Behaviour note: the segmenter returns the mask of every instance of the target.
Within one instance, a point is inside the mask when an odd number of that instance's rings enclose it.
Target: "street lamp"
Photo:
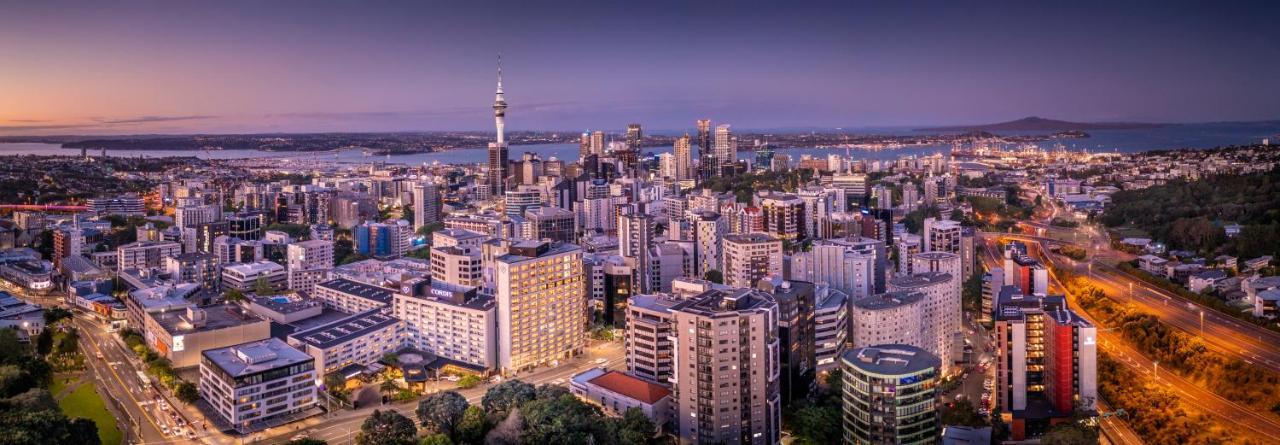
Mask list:
[[[1205,314],[1203,309],[1201,310],[1200,311],[1200,332],[1202,337],[1204,334],[1204,318]]]
[[[1154,361],[1153,364],[1153,376],[1158,382],[1158,361]]]

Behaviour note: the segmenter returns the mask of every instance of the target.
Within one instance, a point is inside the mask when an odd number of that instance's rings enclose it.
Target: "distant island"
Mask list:
[[[1119,122],[1113,123],[1087,123],[1073,122],[1042,118],[1033,116],[1017,120],[993,124],[934,127],[914,129],[918,131],[949,132],[956,131],[968,132],[973,131],[1035,131],[1039,132],[1058,131],[1114,130],[1121,130],[1163,127],[1163,124]]]

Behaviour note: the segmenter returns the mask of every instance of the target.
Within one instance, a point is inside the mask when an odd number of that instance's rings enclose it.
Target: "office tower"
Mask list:
[[[1094,411],[1097,398],[1097,330],[1094,326],[1069,309],[1063,296],[1024,296],[1007,287],[1001,291],[996,309],[996,365],[997,381],[995,387],[997,404],[1004,411],[1011,426],[1011,439],[1020,440],[1038,436],[1048,425],[1072,416],[1077,406],[1088,412]]]
[[[432,281],[472,287],[479,287],[483,285],[483,278],[481,249],[477,246],[433,246],[430,251],[431,273]]]
[[[837,212],[838,199],[834,195],[832,189],[826,189],[819,187],[806,187],[798,190],[797,195],[803,203],[803,224],[800,225],[802,233],[809,238],[832,238],[837,236],[827,236],[818,229],[821,222]]]
[[[842,355],[844,423],[844,444],[925,444],[938,442],[941,434],[941,421],[938,409],[939,395],[939,359],[926,351],[909,345],[891,344],[857,348]]]
[[[675,180],[677,175],[676,173],[675,156],[671,153],[661,153],[656,156],[658,160],[658,169],[659,177],[669,180]]]
[[[641,125],[637,123],[632,123],[627,126],[626,141],[627,149],[637,153],[641,151],[641,145],[643,138]]]
[[[675,367],[673,379],[677,397],[676,411],[679,422],[678,435],[682,443],[724,443],[766,445],[778,444],[780,439],[779,342],[777,335],[778,306],[768,293],[750,289],[708,290],[672,306]]]
[[[761,195],[759,199],[762,213],[763,231],[783,239],[792,240],[804,239],[807,235],[806,230],[807,225],[805,215],[805,201],[793,194],[785,194],[767,193]]]
[[[699,149],[700,162],[699,169],[700,170],[699,179],[704,180],[708,179],[714,176],[719,167],[719,161],[717,160],[715,150],[712,144],[711,122],[707,119],[701,119],[697,121],[697,141]]]
[[[428,180],[415,183],[412,188],[414,217],[413,226],[415,233],[425,226],[434,223],[441,221],[441,202],[440,189],[435,183]]]
[[[489,144],[488,149],[488,162],[487,183],[492,196],[502,196],[505,191],[505,182],[508,175],[509,161],[508,146],[505,140],[505,111],[507,107],[504,97],[502,81],[501,61],[499,57],[497,89],[495,95],[494,110],[496,133],[496,141]]]
[[[888,282],[888,292],[899,292],[918,293],[923,295],[921,326],[921,343],[913,345],[927,350],[941,359],[941,369],[945,374],[953,371],[953,362],[962,357],[963,334],[960,284],[955,275],[938,272],[928,272],[918,269],[915,275],[895,277]]]
[[[781,402],[790,403],[807,397],[815,382],[815,330],[814,321],[817,286],[809,282],[783,280],[779,274],[769,279],[759,281],[757,288],[770,294],[778,306],[778,330]]]
[[[673,350],[670,338],[675,335],[673,331],[673,316],[670,309],[682,300],[664,295],[634,295],[628,301],[626,307],[624,346],[628,374],[665,385],[670,383],[673,373]]]
[[[53,231],[53,256],[52,260],[55,269],[61,270],[62,260],[67,257],[81,255],[85,241],[85,237],[83,231],[77,227],[69,229]]]
[[[401,258],[409,252],[413,231],[407,220],[390,220],[382,223],[367,222],[356,227],[353,231],[355,251],[363,255],[386,259]]]
[[[716,127],[715,132],[715,144],[714,149],[716,160],[719,164],[716,168],[717,176],[722,175],[726,168],[732,168],[736,161],[737,139],[733,136],[729,124],[721,124]]]
[[[529,229],[524,238],[532,240],[547,240],[570,243],[576,241],[576,215],[571,211],[566,209],[553,207],[542,207],[528,210],[524,214],[525,223]]]
[[[591,153],[599,157],[603,157],[605,153],[605,135],[603,131],[598,130],[591,133]]]
[[[724,235],[722,241],[723,257],[722,264],[723,268],[724,284],[735,287],[747,288],[754,287],[759,280],[771,275],[782,276],[782,240],[766,234],[754,233],[756,234],[732,234]]]
[[[580,248],[571,244],[556,244],[534,241],[524,241],[510,245],[506,254],[493,258],[494,284],[498,313],[498,336],[499,342],[498,367],[504,375],[537,367],[579,354],[586,345],[587,313],[582,252]]]
[[[693,160],[689,134],[676,139],[673,146],[674,164],[674,174],[673,178],[677,180],[683,180],[694,179]]]
[[[774,147],[766,142],[762,143],[757,141],[755,153],[755,170],[767,170],[771,168],[775,152]]]
[[[592,153],[592,147],[591,136],[589,132],[584,132],[580,135],[579,142],[579,152],[580,160],[583,160]]]
[[[334,245],[332,241],[318,240],[309,240],[287,244],[286,264],[288,271],[288,288],[294,290],[312,293],[314,285],[328,280],[327,272],[334,267]]]
[[[877,199],[876,208],[883,209],[894,209],[893,200],[893,192],[892,188],[881,186],[877,186],[876,191],[876,197]]]
[[[507,190],[504,195],[504,208],[505,214],[511,217],[523,217],[524,213],[529,210],[536,210],[542,206],[542,196],[540,191],[536,187],[520,186],[517,190]]]

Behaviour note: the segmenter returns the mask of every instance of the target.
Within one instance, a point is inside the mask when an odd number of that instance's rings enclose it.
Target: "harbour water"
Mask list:
[[[1232,145],[1259,143],[1265,138],[1270,138],[1272,143],[1280,143],[1280,122],[1255,122],[1251,123],[1225,123],[1187,124],[1127,130],[1090,130],[1090,138],[1052,140],[1039,143],[1042,148],[1051,148],[1057,143],[1068,149],[1127,153],[1153,150],[1186,148],[1203,149]],[[254,150],[110,150],[107,156],[144,157],[191,156],[210,159],[272,158],[313,161],[362,162],[385,162],[412,165],[438,163],[447,164],[479,163],[486,161],[486,150],[479,147],[438,152],[383,156],[367,155],[360,149],[323,152],[273,152]],[[903,156],[923,156],[950,152],[950,145],[916,145],[899,148],[874,151],[852,149],[852,157],[864,159],[893,159]],[[556,158],[566,160],[577,159],[578,144],[536,144],[510,146],[510,156],[516,160],[525,152],[537,153],[543,159]],[[58,144],[36,143],[0,143],[0,156],[17,155],[78,155],[79,149],[64,149]],[[803,155],[823,157],[829,154],[845,154],[844,148],[778,148],[777,153],[790,155],[794,160]],[[910,129],[877,128],[864,131],[850,129],[850,133],[913,134]],[[672,151],[671,146],[646,148],[644,153],[655,154]],[[739,152],[740,157],[754,156],[746,152]],[[99,152],[91,151],[90,155],[97,156]],[[1028,134],[1022,131],[1008,134]]]

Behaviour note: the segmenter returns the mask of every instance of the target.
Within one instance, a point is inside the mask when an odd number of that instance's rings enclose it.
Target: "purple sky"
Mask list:
[[[311,131],[490,130],[495,54],[503,52],[509,129],[619,130],[632,121],[653,129],[685,129],[702,116],[740,128],[899,126],[996,122],[1034,115],[1069,120],[1179,122],[1280,119],[1280,2],[1163,2],[1115,4],[1111,2],[828,2],[523,2],[507,5],[472,0],[441,2],[261,2],[9,2],[0,12],[0,135]]]

